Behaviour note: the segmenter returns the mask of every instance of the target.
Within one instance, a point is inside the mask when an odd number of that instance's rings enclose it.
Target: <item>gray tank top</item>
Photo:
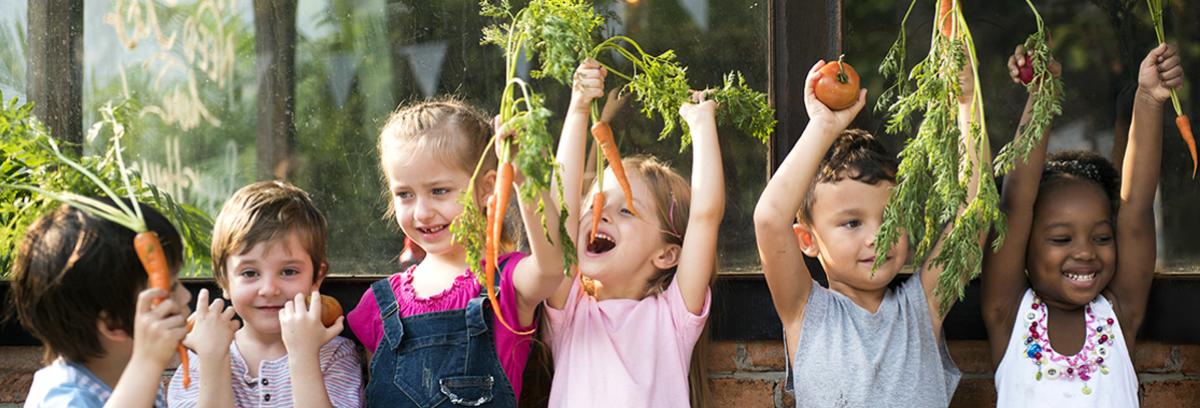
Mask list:
[[[877,312],[873,314],[857,305],[844,295],[827,289],[814,282],[805,310],[795,359],[792,363],[794,395],[798,407],[947,407],[962,375],[948,354],[944,339],[935,338],[926,300],[918,272],[897,288],[888,290]]]

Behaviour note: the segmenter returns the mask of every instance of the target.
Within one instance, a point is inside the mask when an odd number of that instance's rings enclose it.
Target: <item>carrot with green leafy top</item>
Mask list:
[[[1181,114],[1176,117],[1175,122],[1179,131],[1181,136],[1187,145],[1193,162],[1193,166],[1192,177],[1195,178],[1197,167],[1197,154],[1196,143],[1192,132],[1189,117]],[[1173,90],[1171,96],[1175,96]]]
[[[502,313],[498,303],[495,287],[495,281],[498,270],[498,261],[502,238],[504,217],[509,203],[514,182],[514,170],[511,161],[506,161],[499,164],[494,194],[489,199],[486,233],[490,236],[485,241],[485,281],[488,298],[496,317],[505,328],[517,335],[531,335],[535,330],[519,331],[507,322]]]
[[[1196,142],[1192,132],[1189,119],[1183,111],[1176,90],[1170,89],[1170,98],[1174,109],[1177,115],[1175,122],[1181,137],[1187,145],[1193,162],[1193,166],[1192,177],[1195,178],[1198,163],[1197,158]],[[1157,39],[1160,44],[1166,44],[1162,18],[1163,8],[1161,0],[1147,0],[1150,15]]]
[[[612,168],[614,175],[623,191],[627,207],[635,216],[638,215],[633,203],[633,197],[632,190],[625,172],[623,166],[619,152],[615,142],[613,132],[609,124],[601,121],[594,124],[591,129],[592,136],[602,152],[605,160],[609,162]],[[603,177],[600,173],[596,177]]]

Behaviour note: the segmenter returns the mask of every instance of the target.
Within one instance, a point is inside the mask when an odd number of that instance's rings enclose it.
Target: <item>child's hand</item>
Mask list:
[[[604,82],[607,72],[596,60],[590,58],[583,61],[577,69],[573,76],[571,103],[572,109],[579,109],[590,112],[590,104],[593,100],[604,96]]]
[[[822,76],[820,70],[825,64],[825,60],[820,60],[811,68],[806,80],[804,94],[805,105],[811,124],[815,124],[838,129],[831,134],[835,135],[840,134],[841,130],[845,130],[865,105],[866,99],[866,88],[861,90],[858,100],[851,107],[837,111],[833,111],[817,99],[815,93],[815,86]]]
[[[233,319],[235,312],[232,307],[225,307],[223,299],[218,298],[209,303],[209,293],[207,289],[202,289],[197,298],[196,309],[188,320],[192,325],[191,332],[184,338],[184,345],[203,358],[209,356],[223,356],[227,354],[235,332],[240,327],[240,323]]]
[[[1016,46],[1013,54],[1008,60],[1007,64],[1009,71],[1011,80],[1016,84],[1023,85],[1026,79],[1021,76],[1023,71],[1026,78],[1031,78],[1033,74],[1032,66],[1026,66],[1031,63],[1026,59],[1031,58],[1022,44]],[[1054,77],[1061,77],[1062,67],[1052,56],[1047,68]]]
[[[330,327],[326,328],[321,321],[321,303],[319,291],[312,291],[311,296],[311,303],[306,305],[303,293],[298,293],[292,301],[288,301],[279,313],[279,317],[282,339],[289,354],[299,354],[316,355],[322,345],[329,342],[343,330],[343,324],[344,316],[339,316],[338,320]]]
[[[146,289],[140,293],[137,300],[134,327],[134,358],[146,358],[157,365],[166,366],[170,361],[176,350],[179,343],[186,334],[186,322],[184,316],[186,309],[186,305],[180,305],[174,299],[167,297],[167,292],[159,289]],[[153,304],[156,299],[164,299],[157,305]]]
[[[1179,88],[1182,84],[1183,78],[1183,70],[1180,64],[1180,58],[1175,46],[1167,44],[1161,44],[1148,54],[1139,66],[1137,97],[1144,98],[1158,104],[1164,103],[1170,96],[1170,90]]]
[[[715,111],[717,106],[715,101],[707,99],[708,91],[696,91],[692,90],[690,97],[690,102],[682,104],[679,111],[681,116],[690,127],[694,127],[698,125],[706,125],[715,126]]]
[[[600,117],[601,122],[611,123],[613,118],[616,116],[627,103],[632,94],[626,93],[622,94],[619,89],[614,89],[609,92]]]

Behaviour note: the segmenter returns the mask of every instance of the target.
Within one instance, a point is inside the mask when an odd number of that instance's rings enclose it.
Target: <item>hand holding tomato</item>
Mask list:
[[[850,64],[843,62],[843,55],[839,60],[827,63],[820,68],[821,78],[816,87],[815,91],[817,99],[823,103],[832,110],[841,110],[851,107],[857,101],[860,88],[860,78],[855,69]]]
[[[817,89],[825,75],[822,68],[827,65],[821,59],[810,69],[805,86],[805,103],[810,122],[819,123],[834,128],[838,128],[837,132],[832,133],[836,135],[846,128],[866,103],[866,89],[856,89],[857,97],[852,105],[840,110],[834,110],[818,98]]]

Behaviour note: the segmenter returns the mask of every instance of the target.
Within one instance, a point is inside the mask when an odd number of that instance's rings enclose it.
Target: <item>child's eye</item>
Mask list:
[[[1062,236],[1061,237],[1055,236],[1057,237],[1050,237],[1049,236],[1048,241],[1054,244],[1065,244],[1070,243],[1071,239],[1070,237]]]
[[[620,210],[620,213],[624,215],[633,215],[633,212],[627,208],[622,207]]]
[[[449,194],[451,190],[447,188],[434,188],[432,191],[433,194],[438,196],[442,195]]]
[[[1101,235],[1094,238],[1094,239],[1096,243],[1101,244],[1107,244],[1112,242],[1113,241],[1113,237],[1109,235]]]
[[[861,226],[861,222],[858,220],[851,220],[844,222],[842,225],[848,228],[852,229],[857,228]]]
[[[300,274],[299,270],[288,268],[287,268],[282,271],[283,276],[291,276]]]
[[[410,192],[406,191],[402,191],[402,192],[395,193],[395,196],[401,199],[407,199],[412,198],[413,194]]]
[[[250,269],[247,269],[242,271],[238,273],[238,276],[245,278],[254,278],[258,277],[258,272],[254,270]]]

